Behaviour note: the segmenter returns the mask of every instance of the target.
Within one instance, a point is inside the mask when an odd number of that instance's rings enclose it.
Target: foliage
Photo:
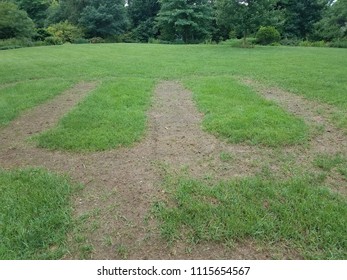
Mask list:
[[[129,1],[129,5],[127,10],[129,18],[131,23],[131,27],[133,35],[133,40],[140,42],[148,42],[149,38],[154,38],[157,34],[157,28],[155,28],[155,19],[160,9],[160,2],[157,0],[133,0]]]
[[[240,48],[253,48],[255,47],[256,39],[254,38],[247,38],[246,40],[242,39],[231,39],[224,41],[220,43],[222,45],[226,45],[231,47]]]
[[[94,37],[89,40],[90,42],[91,43],[96,44],[101,43],[105,43],[105,40],[103,38],[99,37]]]
[[[63,43],[63,42],[59,37],[49,36],[45,38],[44,41],[46,45],[62,45]]]
[[[234,30],[238,34],[239,34],[246,40],[247,36],[253,33],[265,22],[267,18],[270,18],[271,9],[272,5],[272,1],[266,0],[250,0],[246,1],[236,0],[219,0],[217,8],[217,23],[221,26],[225,26],[230,30]]]
[[[212,7],[208,0],[193,1],[187,0],[161,0],[161,8],[158,14],[157,20],[158,22],[158,27],[160,31],[160,38],[164,40],[171,41],[181,40],[186,43],[191,43],[200,42],[210,36],[212,19]]]
[[[15,4],[7,2],[0,2],[0,39],[19,38],[29,38],[33,36],[35,32],[34,31],[34,24],[25,11],[19,10]]]
[[[261,26],[256,35],[257,41],[259,43],[263,45],[268,45],[274,43],[276,43],[280,41],[280,34],[276,29],[275,27],[269,26],[265,27]]]
[[[86,34],[90,37],[102,37],[104,38],[113,35],[119,35],[123,33],[126,29],[127,23],[124,5],[124,0],[101,0],[103,1],[95,0],[91,0],[89,5],[84,8],[82,12],[78,21],[81,26],[85,29]]]
[[[340,39],[332,41],[333,42],[329,43],[330,47],[341,48],[347,48],[347,38],[345,39],[341,39],[340,41]]]
[[[59,0],[59,2],[58,3],[54,2],[52,3],[47,12],[48,19],[48,25],[52,23],[58,23],[58,22],[67,20],[68,21],[75,25],[79,23],[81,16],[82,11],[90,4],[91,0]]]
[[[70,195],[72,191],[72,187],[67,179],[58,176],[41,169],[33,169],[6,171],[0,169],[0,234],[1,238],[0,247],[0,260],[7,260],[32,259],[56,259],[62,257],[64,253],[64,244],[72,222],[71,218]]]
[[[52,36],[58,39],[63,43],[68,42],[72,43],[73,42],[77,39],[83,37],[83,32],[79,27],[75,26],[67,21],[63,22],[62,22],[55,24],[54,24],[48,27],[47,30]]]
[[[283,36],[291,38],[298,38],[307,39],[313,34],[314,28],[314,24],[319,21],[322,17],[325,5],[324,1],[316,0],[296,1],[298,0],[282,0],[277,3],[278,7],[282,10],[284,17]]]
[[[137,26],[143,22],[147,21],[149,19],[153,19],[158,13],[160,9],[160,2],[157,0],[131,0],[130,2],[129,0],[128,13],[129,17],[131,21],[132,26],[136,28]]]
[[[37,27],[41,27],[41,29],[44,25],[44,22],[46,18],[47,14],[47,10],[51,4],[52,0],[14,0],[18,5],[21,10],[25,10],[30,18],[34,21]]]
[[[340,0],[335,2],[330,6],[328,8],[323,19],[314,26],[316,27],[315,36],[319,39],[323,39],[329,41],[339,40],[345,38],[343,39],[347,39],[347,0]]]
[[[9,39],[6,39],[0,40],[0,50],[14,49],[19,48],[26,47],[30,47],[34,45],[34,44],[30,39],[26,38],[13,38]]]

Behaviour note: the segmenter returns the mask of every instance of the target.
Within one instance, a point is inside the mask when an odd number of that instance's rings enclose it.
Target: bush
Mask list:
[[[44,42],[48,45],[62,45],[63,43],[61,39],[57,37],[51,36],[46,38],[45,38]]]
[[[105,41],[103,38],[99,37],[94,37],[90,39],[89,42],[94,44],[99,43],[104,43]]]
[[[75,39],[72,43],[75,44],[87,44],[91,42],[87,39],[83,38],[79,38]]]
[[[36,33],[34,37],[32,38],[36,41],[43,41],[48,37],[50,37],[54,34],[51,34],[51,33],[47,31],[48,30],[44,28],[40,28],[36,30]]]
[[[25,47],[29,47],[33,46],[33,42],[29,39],[25,38],[20,39],[16,38],[11,38],[13,39],[8,39],[0,40],[0,50],[14,49],[19,48]]]
[[[245,43],[244,39],[231,39],[224,41],[219,44],[223,45],[226,45],[237,48],[252,48],[254,47],[255,39],[253,38],[247,38]]]
[[[347,48],[347,38],[345,39],[339,39],[334,41],[330,43],[329,44],[330,47],[339,48]]]
[[[305,40],[306,41],[301,41],[299,44],[299,46],[306,47],[327,47],[328,45],[323,41],[313,41],[313,42]]]
[[[257,43],[264,45],[268,45],[279,42],[280,40],[280,33],[275,29],[277,28],[270,26],[266,26],[268,27],[260,27],[256,35]]]
[[[78,27],[72,24],[67,21],[63,22],[62,22],[55,24],[54,24],[48,27],[47,30],[52,36],[57,38],[58,39],[63,43],[68,42],[72,43],[75,40],[83,37],[83,31]]]
[[[284,38],[286,39],[282,39],[280,42],[281,45],[288,46],[297,46],[299,45],[301,41],[300,41],[296,39],[292,39]]]

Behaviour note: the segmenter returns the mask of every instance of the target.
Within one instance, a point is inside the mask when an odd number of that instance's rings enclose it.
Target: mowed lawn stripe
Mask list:
[[[139,140],[144,133],[146,125],[146,112],[150,103],[150,98],[155,84],[154,80],[138,78],[122,78],[118,79],[112,79],[103,81],[100,87],[94,91],[82,102],[74,109],[62,119],[56,127],[43,133],[35,138],[39,147],[54,149],[63,149],[77,151],[98,151],[110,149],[122,146],[128,146]]]
[[[303,120],[294,116],[282,109],[272,101],[268,101],[246,86],[241,84],[233,79],[228,77],[201,77],[185,81],[187,86],[194,92],[199,109],[206,114],[202,125],[206,130],[233,143],[245,143],[254,145],[259,144],[270,146],[279,146],[297,144],[303,144],[309,137],[309,129]]]

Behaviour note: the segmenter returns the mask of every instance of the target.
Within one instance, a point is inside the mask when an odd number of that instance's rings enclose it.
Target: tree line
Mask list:
[[[157,41],[171,43],[187,43],[218,42],[233,38],[242,38],[246,44],[248,37],[257,37],[259,43],[268,44],[280,41],[287,44],[303,41],[347,42],[347,0],[187,0],[38,0],[0,0],[0,39],[5,40],[17,38],[30,40],[49,44],[93,42],[142,42]]]

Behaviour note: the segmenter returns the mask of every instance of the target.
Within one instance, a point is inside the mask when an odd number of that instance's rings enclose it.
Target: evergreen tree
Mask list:
[[[128,2],[128,15],[131,23],[131,27],[135,36],[135,39],[142,42],[147,42],[149,38],[156,36],[155,23],[155,19],[160,9],[160,4],[158,0],[133,0]]]
[[[327,1],[319,0],[304,0],[300,1],[294,0],[283,0],[278,2],[278,7],[283,11],[284,17],[284,36],[291,38],[296,38],[307,39],[312,34],[314,30],[314,26],[322,17],[325,5]]]
[[[186,43],[199,42],[209,37],[211,33],[212,15],[213,14],[211,2],[207,0],[194,1],[190,0],[161,0],[161,8],[157,18],[158,26],[161,38],[170,41],[181,40]]]
[[[91,0],[89,5],[84,8],[82,12],[78,21],[81,26],[85,29],[86,34],[90,37],[103,37],[103,38],[115,35],[119,35],[123,33],[127,26],[127,22],[125,10],[124,1],[122,0]]]
[[[30,18],[34,21],[37,27],[43,27],[45,20],[47,16],[47,10],[52,2],[52,0],[14,0],[14,2],[18,5],[20,9],[25,10]]]

